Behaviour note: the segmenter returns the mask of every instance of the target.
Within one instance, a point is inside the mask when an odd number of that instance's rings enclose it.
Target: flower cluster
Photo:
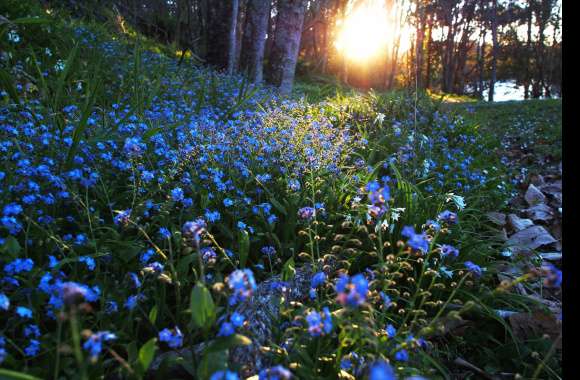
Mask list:
[[[335,286],[335,289],[337,293],[337,300],[340,304],[355,307],[362,305],[366,300],[369,289],[367,280],[363,274],[358,274],[350,278],[348,275],[341,275],[338,280]]]

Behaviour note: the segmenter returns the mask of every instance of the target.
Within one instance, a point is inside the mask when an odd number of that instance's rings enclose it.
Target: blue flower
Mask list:
[[[210,380],[239,380],[239,379],[238,375],[234,372],[229,371],[225,370],[227,371],[218,371],[212,374],[210,378]]]
[[[133,310],[137,305],[137,303],[140,297],[137,295],[132,295],[128,297],[124,304],[124,307],[129,310]]]
[[[40,330],[38,326],[33,324],[32,324],[25,326],[24,333],[25,337],[31,337],[29,336],[38,337],[40,336]]]
[[[392,302],[390,297],[382,291],[379,294],[383,300],[383,304],[386,310],[387,309],[391,306],[391,304]]]
[[[402,349],[395,353],[395,360],[404,362],[409,360],[409,355],[407,351],[408,350]]]
[[[94,258],[93,258],[89,256],[80,256],[78,259],[79,262],[85,263],[85,264],[90,271],[92,271],[94,270],[96,265],[95,262]]]
[[[311,280],[310,289],[309,294],[311,299],[317,298],[316,297],[316,289],[320,286],[324,284],[326,280],[326,274],[323,272],[316,272],[318,273],[314,274]]]
[[[125,226],[129,223],[131,215],[132,210],[131,209],[127,209],[118,213],[114,218],[114,223],[117,225]]]
[[[405,226],[402,231],[402,235],[408,238],[407,245],[414,251],[420,251],[426,253],[429,249],[429,241],[427,240],[427,236],[424,232],[417,234],[412,226]]]
[[[245,321],[245,317],[241,314],[237,312],[235,312],[231,315],[230,319],[232,323],[235,327],[242,327]]]
[[[233,324],[229,322],[225,322],[221,324],[219,332],[218,331],[218,336],[225,337],[233,335],[235,333],[235,329]]]
[[[397,332],[396,328],[391,324],[388,324],[386,328],[387,336],[390,338],[394,338]]]
[[[182,188],[177,187],[172,190],[171,191],[171,196],[173,201],[175,202],[179,202],[183,200],[184,198],[184,193]]]
[[[448,210],[445,210],[438,215],[438,220],[439,220],[448,224],[453,224],[457,223],[457,214]]]
[[[227,277],[226,282],[233,293],[230,298],[230,305],[233,305],[240,301],[244,300],[251,296],[257,287],[252,271],[249,269],[245,269],[241,270],[236,270]]]
[[[118,306],[117,302],[113,301],[107,301],[105,305],[105,312],[108,314],[116,313],[118,310]]]
[[[90,335],[83,345],[83,349],[89,352],[90,357],[92,360],[96,360],[101,352],[103,348],[103,342],[106,342],[114,340],[117,338],[116,335],[108,331],[102,331],[100,332],[94,333]]]
[[[369,374],[369,380],[396,380],[397,378],[395,372],[389,363],[385,361],[381,360],[372,364]]]
[[[203,219],[199,218],[197,220],[191,221],[185,223],[182,228],[182,232],[184,237],[193,241],[198,245],[202,235],[205,232],[207,227],[206,223]]]
[[[296,179],[290,179],[288,182],[288,186],[291,191],[295,191],[295,192],[300,190],[301,186],[300,182]]]
[[[339,278],[336,284],[335,289],[337,293],[337,299],[340,304],[354,307],[362,305],[366,300],[368,289],[368,282],[363,274],[357,274],[351,278],[347,275],[342,274]]]
[[[159,230],[159,235],[160,235],[162,239],[167,239],[171,237],[171,232],[166,228],[165,227],[161,227]]]
[[[26,347],[24,351],[26,356],[29,357],[36,356],[40,350],[40,343],[39,341],[35,339],[31,339],[28,346]]]
[[[464,264],[467,269],[477,277],[480,277],[482,274],[482,268],[479,266],[470,261],[466,261]]]
[[[205,214],[205,218],[211,223],[218,221],[221,219],[221,216],[219,212],[218,211],[214,211],[206,210]]]
[[[22,318],[24,318],[31,319],[33,314],[31,310],[27,308],[22,306],[18,306],[16,309],[16,313]]]
[[[159,332],[159,340],[167,343],[169,347],[174,348],[178,348],[182,346],[183,342],[183,335],[177,325],[173,331],[166,328]]]
[[[287,369],[280,365],[265,369],[260,370],[258,376],[258,380],[290,380],[292,377],[292,373]]]
[[[276,253],[276,249],[272,246],[265,246],[261,248],[261,252],[265,255],[271,257],[275,255]]]
[[[0,309],[5,310],[5,311],[9,309],[10,305],[10,300],[4,293],[0,293]]]
[[[308,324],[308,331],[311,336],[315,337],[331,333],[333,327],[331,315],[328,307],[324,307],[323,312],[324,316],[321,316],[319,312],[313,311],[306,316],[306,320]]]
[[[133,137],[125,139],[123,150],[127,156],[132,158],[141,156],[145,150],[146,149],[146,145],[142,143],[140,139],[136,137]]]
[[[6,216],[15,216],[20,214],[23,210],[22,206],[18,204],[14,203],[11,203],[3,207],[3,214]]]
[[[17,274],[23,272],[29,272],[34,268],[34,263],[32,259],[16,259],[4,266],[4,272],[9,275]]]

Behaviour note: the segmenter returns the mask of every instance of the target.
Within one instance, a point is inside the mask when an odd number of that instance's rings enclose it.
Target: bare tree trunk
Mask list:
[[[305,0],[280,0],[278,7],[278,13],[276,19],[276,27],[274,39],[269,65],[269,79],[274,85],[278,86],[282,94],[288,94],[291,92],[297,63],[301,37],[307,1]]]
[[[494,99],[494,92],[497,73],[497,59],[498,49],[497,26],[497,0],[492,0],[491,19],[492,45],[492,51],[491,74],[488,97],[488,101],[492,102]]]
[[[239,0],[231,0],[231,9],[230,24],[228,54],[228,62],[227,71],[229,75],[233,74],[235,70],[236,59],[237,33],[237,24],[239,5]]]
[[[426,13],[423,5],[419,5],[419,10],[418,25],[416,29],[416,38],[415,69],[414,78],[416,82],[416,87],[420,89],[423,88],[422,78],[423,68],[423,62],[424,42],[426,23]]]
[[[424,83],[426,89],[429,89],[431,85],[431,79],[432,61],[431,57],[432,53],[432,46],[433,40],[432,36],[433,30],[433,17],[431,14],[428,19],[428,25],[427,29],[428,37],[426,49],[426,69]]]
[[[231,27],[231,18],[233,9],[230,1],[207,1],[207,23],[206,58],[207,62],[219,69],[227,69],[229,62],[229,42]]]
[[[531,0],[528,1],[527,18],[527,30],[526,53],[525,78],[524,81],[524,98],[529,100],[530,94],[530,67],[532,63],[531,61],[532,55],[531,49],[532,31],[532,18],[533,12],[532,14]]]

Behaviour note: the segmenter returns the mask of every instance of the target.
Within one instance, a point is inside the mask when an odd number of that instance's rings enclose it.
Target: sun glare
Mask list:
[[[388,19],[383,1],[368,0],[357,6],[348,13],[346,19],[341,23],[336,45],[337,49],[345,54],[350,59],[363,61],[368,60],[380,54],[387,47],[388,25]]]
[[[395,27],[391,21],[393,15],[389,15],[385,7],[385,2],[380,0],[367,0],[358,4],[347,12],[346,18],[338,25],[338,34],[335,43],[336,48],[348,58],[354,61],[363,62],[371,60],[382,54],[393,42],[392,38],[396,34]],[[403,25],[402,30],[399,31],[401,34],[399,53],[406,51],[409,47],[409,29],[407,25]]]

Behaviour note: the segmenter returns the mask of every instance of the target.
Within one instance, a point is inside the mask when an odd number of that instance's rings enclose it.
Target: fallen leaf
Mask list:
[[[518,232],[534,225],[533,220],[520,218],[517,215],[513,214],[509,214],[508,217],[508,223],[511,228],[515,231]]]
[[[532,250],[542,246],[552,244],[557,241],[541,226],[534,225],[513,235],[508,239],[507,244],[510,247],[515,251],[528,250]]]
[[[527,216],[529,216],[532,220],[537,221],[548,221],[553,219],[553,212],[550,207],[544,204],[545,203],[541,203],[524,210]]]
[[[531,206],[542,203],[544,203],[546,199],[546,197],[537,187],[532,184],[530,184],[526,192],[524,197],[528,204]]]

